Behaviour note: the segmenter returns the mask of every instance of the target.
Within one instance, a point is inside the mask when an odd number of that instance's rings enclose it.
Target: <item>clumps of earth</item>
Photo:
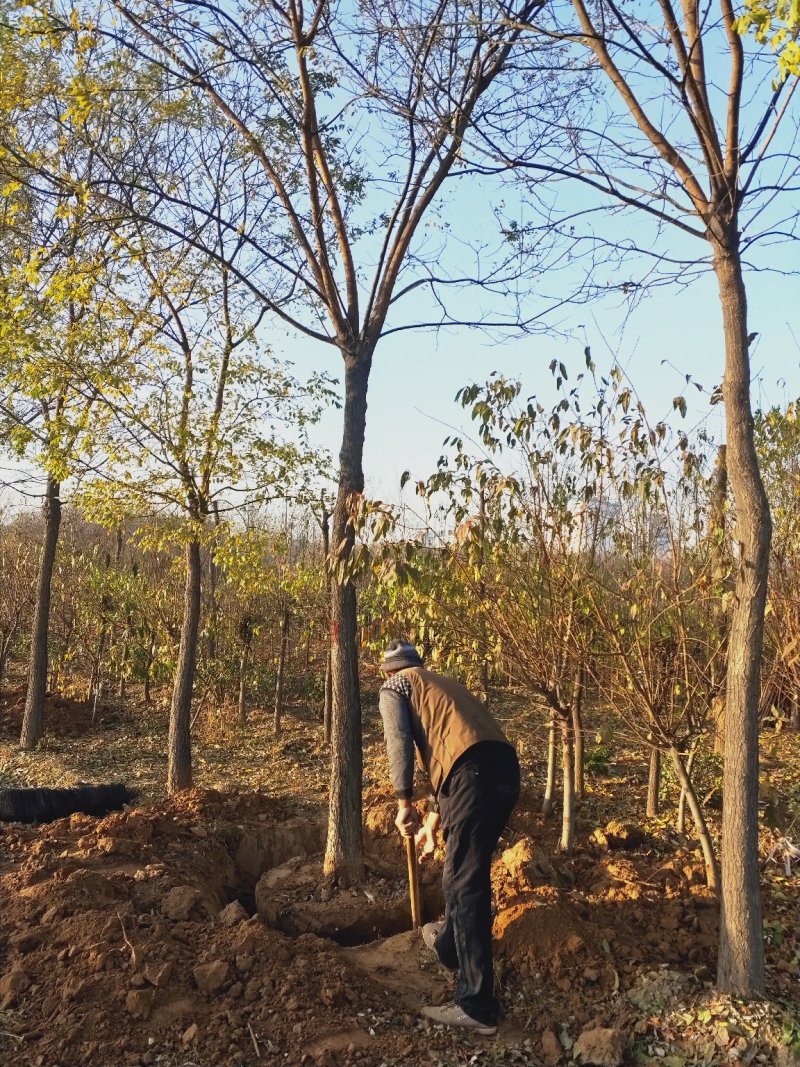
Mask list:
[[[229,794],[196,790],[150,807],[135,808],[100,820],[78,815],[40,828],[3,826],[1,985],[3,1064],[48,1067],[147,1065],[210,1067],[272,1064],[442,1065],[483,1062],[481,1048],[501,1063],[580,1063],[620,1067],[631,1059],[653,1000],[677,1002],[707,988],[716,949],[716,906],[702,883],[694,853],[667,858],[621,827],[605,827],[604,841],[588,839],[568,864],[554,860],[537,842],[543,835],[541,817],[521,807],[494,865],[498,982],[508,1015],[492,1043],[467,1034],[426,1027],[417,1015],[421,1004],[449,1000],[452,979],[434,960],[410,925],[404,853],[393,826],[393,803],[380,791],[366,797],[366,880],[358,887],[339,889],[321,876],[325,815],[320,807],[291,804],[258,792]],[[421,870],[426,920],[442,913],[440,854]],[[672,966],[680,978],[662,990],[664,969]]]

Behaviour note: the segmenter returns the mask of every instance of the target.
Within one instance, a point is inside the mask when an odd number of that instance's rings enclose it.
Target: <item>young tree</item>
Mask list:
[[[141,544],[155,546],[178,545],[184,556],[184,605],[170,716],[167,787],[170,793],[192,785],[190,719],[201,619],[201,549],[210,536],[212,543],[219,528],[208,524],[215,500],[236,498],[262,500],[287,491],[291,481],[301,484],[315,457],[308,450],[303,427],[316,417],[328,391],[320,378],[303,387],[258,349],[256,330],[261,314],[248,318],[253,301],[232,282],[228,268],[190,253],[155,247],[146,238],[130,251],[147,298],[148,315],[140,327],[148,339],[149,359],[140,361],[122,389],[102,393],[99,399],[111,413],[104,477],[87,482],[80,497],[87,514],[107,525],[117,526],[121,516],[151,514],[163,506],[174,519],[170,527],[158,522],[140,537]],[[297,445],[279,435],[283,424],[300,435]],[[227,238],[219,231],[220,248]]]
[[[34,749],[42,733],[48,665],[48,635],[52,579],[62,513],[61,490],[66,479],[83,470],[90,460],[104,421],[85,385],[115,382],[120,367],[105,358],[108,339],[120,323],[111,316],[108,292],[116,267],[103,239],[90,232],[80,206],[33,203],[23,187],[9,183],[3,205],[7,224],[3,232],[3,265],[0,269],[0,431],[5,447],[34,463],[44,477],[44,527],[30,648],[27,695],[20,742],[23,749]]]
[[[690,775],[691,765],[683,756],[687,750],[694,753],[722,684],[718,664],[724,659],[725,635],[718,623],[717,607],[724,576],[715,576],[716,557],[708,536],[708,504],[714,502],[702,469],[703,459],[685,433],[671,435],[665,422],[650,424],[638,400],[621,421],[615,454],[604,467],[610,497],[614,500],[613,520],[608,523],[604,545],[585,589],[598,639],[598,654],[591,665],[599,692],[619,714],[630,735],[651,749],[648,808],[655,807],[652,796],[658,789],[659,752],[668,754],[681,789],[681,809],[688,803],[703,851],[709,887],[718,888],[718,868],[713,843]],[[618,392],[627,411],[628,388]],[[619,368],[612,369],[611,379],[621,381]]]
[[[28,626],[33,605],[33,591],[35,587],[36,563],[34,548],[33,531],[28,523],[21,519],[16,521],[4,521],[0,530],[0,573],[3,577],[3,596],[0,602],[0,690],[4,686],[9,657],[20,635]]]
[[[4,17],[0,26],[0,368],[0,423],[3,445],[36,465],[44,483],[44,529],[29,660],[28,685],[20,746],[33,749],[42,733],[48,662],[48,633],[52,580],[61,520],[63,483],[86,468],[103,427],[104,412],[95,405],[97,388],[111,388],[125,373],[117,358],[125,349],[116,344],[129,325],[121,321],[113,293],[124,284],[118,245],[107,228],[98,227],[87,202],[87,190],[96,176],[97,158],[81,134],[89,106],[81,73],[70,73],[56,53],[25,32],[26,14],[3,5]]]
[[[590,654],[591,632],[583,591],[594,564],[603,502],[603,448],[580,417],[577,386],[549,412],[533,397],[521,401],[521,384],[496,377],[482,386],[474,385],[460,391],[460,402],[471,410],[485,458],[468,462],[459,438],[452,468],[464,502],[480,502],[464,536],[463,565],[474,603],[481,606],[479,629],[492,634],[492,645],[514,684],[543,702],[550,719],[547,780],[543,811],[549,815],[554,805],[558,734],[561,738],[562,798],[562,849],[570,854],[574,843],[576,706],[579,702]],[[426,485],[426,494],[454,483],[446,463]],[[551,365],[559,389],[565,384],[567,373],[563,363]],[[601,404],[596,413],[603,419]]]
[[[800,574],[798,570],[798,553],[800,549],[800,422],[798,418],[800,403],[796,399],[782,408],[776,407],[756,413],[756,438],[758,454],[773,517],[774,533],[772,545],[768,599],[769,607],[766,624],[766,638],[769,657],[773,665],[774,684],[772,693],[765,693],[769,705],[774,701],[786,709],[793,729],[800,730],[800,587]]]
[[[478,426],[480,457],[473,455],[460,435],[451,440],[452,454],[441,458],[437,472],[416,488],[447,531],[441,536],[430,526],[421,542],[401,544],[401,550],[375,562],[391,596],[401,601],[401,612],[412,620],[413,631],[444,663],[469,676],[491,661],[500,664],[516,688],[533,696],[550,720],[550,739],[544,813],[551,814],[554,804],[558,733],[561,737],[563,797],[561,846],[566,853],[573,851],[576,771],[574,741],[576,724],[580,730],[580,704],[591,648],[591,627],[584,591],[594,566],[603,507],[603,467],[608,447],[581,416],[577,385],[549,411],[533,397],[521,400],[521,384],[496,376],[485,384],[463,388],[458,395]],[[594,411],[598,427],[605,427],[609,407],[599,400]],[[559,389],[566,381],[566,367],[556,362],[552,367]],[[379,534],[387,523],[379,517],[374,530]]]

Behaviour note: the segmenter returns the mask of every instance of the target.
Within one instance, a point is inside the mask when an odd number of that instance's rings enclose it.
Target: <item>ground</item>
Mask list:
[[[103,708],[93,724],[90,709],[66,699],[49,702],[47,735],[38,753],[20,753],[16,747],[22,693],[8,692],[0,709],[0,786],[123,780],[141,791],[132,809],[98,820],[79,815],[42,827],[4,826],[0,829],[2,913],[0,1024],[3,1064],[41,1067],[140,1064],[174,1067],[280,1064],[447,1067],[452,1064],[731,1064],[791,1064],[800,1045],[798,865],[787,873],[780,835],[764,830],[765,925],[768,955],[768,998],[748,1006],[714,994],[717,912],[694,841],[676,835],[672,810],[654,821],[642,818],[645,773],[642,757],[629,752],[607,765],[598,759],[580,813],[575,854],[567,860],[557,853],[558,825],[541,817],[541,732],[511,699],[500,709],[520,745],[525,783],[521,800],[494,864],[497,976],[506,1014],[496,1039],[428,1028],[417,1015],[420,1004],[447,1000],[451,982],[410,927],[404,851],[392,825],[393,807],[377,719],[369,712],[365,724],[365,842],[368,878],[358,888],[338,890],[322,878],[327,786],[326,755],[318,724],[303,709],[292,709],[281,738],[273,737],[267,716],[254,712],[244,735],[225,711],[205,713],[195,725],[195,789],[177,798],[163,798],[166,715],[161,707]],[[798,737],[770,738],[768,753],[785,793],[798,790]],[[439,913],[441,854],[422,873],[426,919]]]

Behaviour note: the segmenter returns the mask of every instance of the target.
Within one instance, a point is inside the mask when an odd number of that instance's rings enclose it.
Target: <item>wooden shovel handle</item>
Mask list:
[[[410,891],[410,898],[413,929],[419,929],[422,923],[421,904],[416,847],[414,837],[405,837],[405,839]]]

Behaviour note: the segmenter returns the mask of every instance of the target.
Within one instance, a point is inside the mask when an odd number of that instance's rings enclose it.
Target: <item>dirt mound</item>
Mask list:
[[[48,694],[45,703],[44,720],[45,732],[59,738],[79,737],[91,732],[108,730],[117,726],[126,716],[121,708],[101,703],[95,711],[92,701],[82,701]],[[0,736],[15,738],[19,736],[24,715],[27,687],[23,686],[10,690],[5,690],[0,697]]]
[[[396,866],[375,855],[363,888],[339,892],[321,877],[321,815],[256,793],[237,796],[195,790],[154,807],[118,813],[101,820],[78,815],[40,828],[7,826],[1,838],[18,865],[2,878],[4,959],[9,963],[0,994],[0,1006],[11,1017],[24,1010],[24,1038],[12,1047],[14,1063],[52,1067],[91,1063],[149,1064],[188,1047],[201,1063],[237,1064],[281,1050],[282,1062],[299,1063],[305,1057],[358,1059],[371,1039],[365,1019],[385,1011],[388,995],[398,1007],[396,984],[401,957],[417,973],[423,948],[419,935],[400,934],[402,949],[387,941],[377,948],[343,951],[336,942],[353,945],[411,926],[401,851],[395,837]],[[441,979],[428,982],[425,994],[442,993]],[[430,891],[428,898],[431,912],[441,905]],[[426,877],[431,888],[437,877],[431,870]]]
[[[477,1063],[474,1036],[424,1027],[417,1013],[421,1003],[447,1000],[452,982],[410,926],[404,851],[393,826],[394,802],[384,789],[369,793],[366,808],[366,880],[358,888],[338,889],[321,874],[325,807],[255,792],[238,794],[196,789],[166,801],[96,819],[78,815],[39,828],[9,824],[0,828],[2,914],[0,995],[2,1062],[17,1067],[67,1067],[139,1064],[145,1067],[229,1067],[248,1064],[396,1067]],[[674,964],[681,983],[677,1011],[702,990],[714,963],[718,914],[712,896],[698,881],[699,860],[691,850],[661,852],[649,843],[624,855],[606,853],[585,834],[573,858],[564,859],[529,827],[540,827],[539,815],[524,812],[493,867],[499,988],[508,1016],[492,1049],[509,1049],[505,1063],[533,1063],[576,1040],[584,1027],[647,1028],[651,1002],[663,1002],[664,966]],[[427,916],[441,911],[440,866],[436,861],[421,870]]]
[[[668,862],[642,837],[639,848],[624,855],[609,853],[602,844],[588,838],[568,860],[541,846],[541,834],[524,833],[524,827],[537,816],[521,812],[516,819],[522,835],[498,855],[493,866],[493,882],[498,909],[494,929],[503,970],[554,991],[579,1017],[589,1013],[629,984],[640,967],[679,964],[700,981],[711,976],[717,946],[718,924],[714,895],[702,884],[702,868],[693,852],[673,853]]]

